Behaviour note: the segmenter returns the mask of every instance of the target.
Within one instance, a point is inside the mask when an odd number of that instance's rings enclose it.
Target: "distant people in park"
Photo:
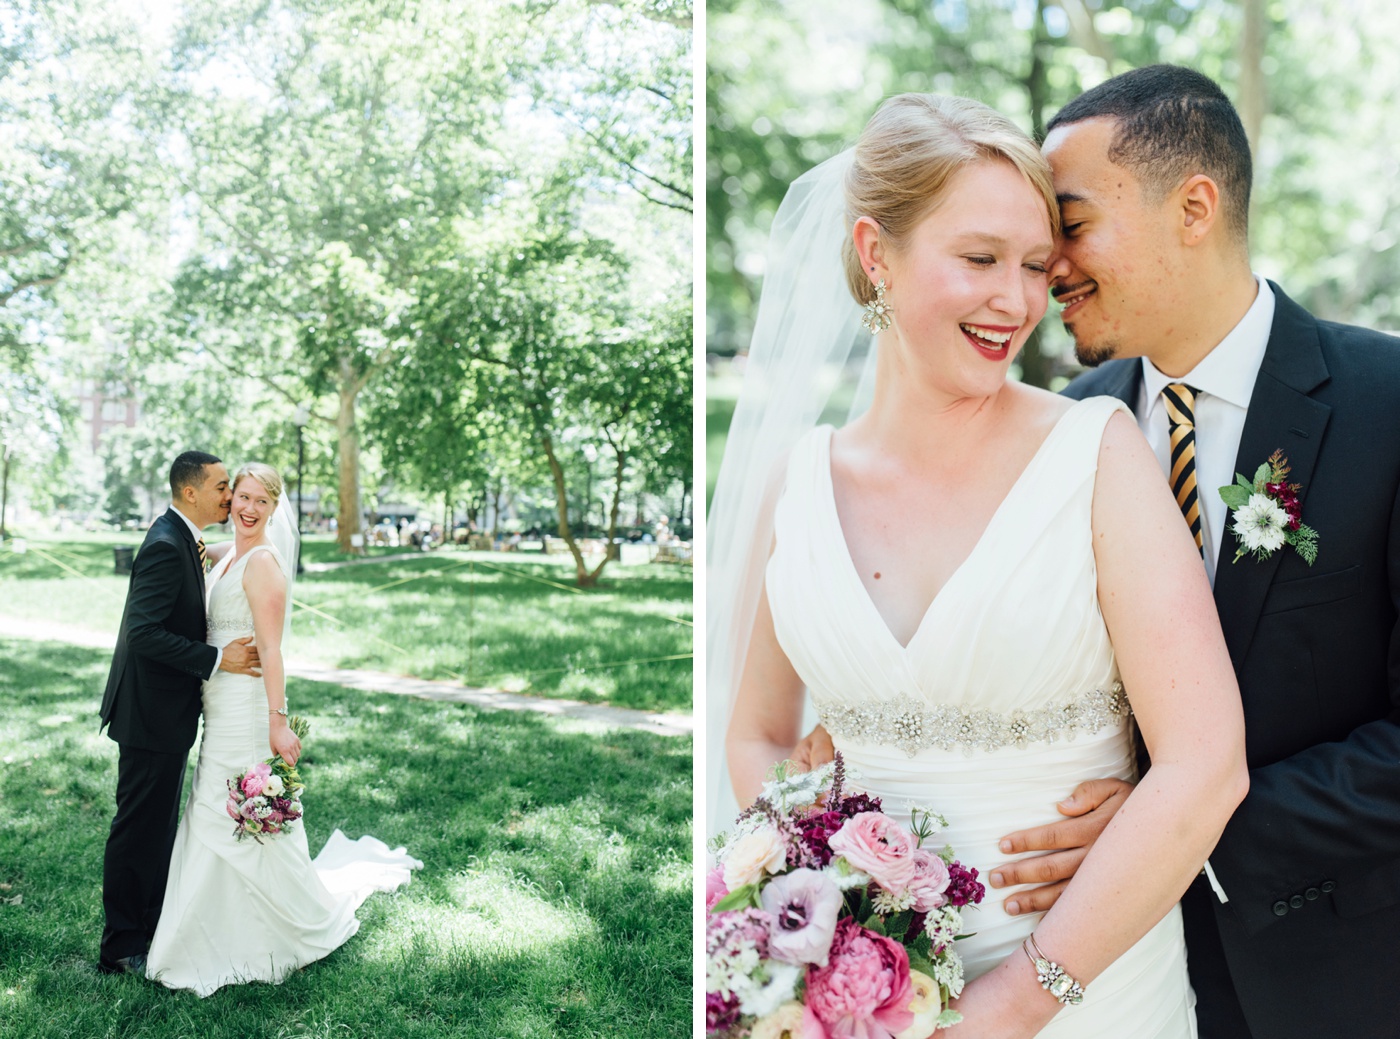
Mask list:
[[[126,606],[101,711],[102,723],[119,746],[117,805],[104,860],[103,896],[106,921],[98,963],[104,973],[133,973],[205,996],[225,985],[250,981],[280,982],[289,972],[329,954],[359,929],[355,911],[370,891],[397,888],[422,864],[368,836],[352,842],[337,830],[313,863],[302,820],[258,840],[239,840],[228,783],[271,752],[295,767],[302,745],[289,725],[282,647],[287,632],[299,537],[277,470],[259,463],[246,464],[231,481],[221,460],[201,452],[185,452],[171,466],[172,507],[154,522],[134,562]],[[177,828],[176,817],[187,759],[201,712],[205,723],[194,784]],[[206,547],[202,528],[233,519],[234,541]],[[333,881],[335,873],[356,875],[353,887]],[[265,793],[244,788],[247,805]],[[281,811],[270,797],[258,810]]]

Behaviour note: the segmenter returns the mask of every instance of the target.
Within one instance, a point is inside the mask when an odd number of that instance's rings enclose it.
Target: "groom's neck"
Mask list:
[[[1258,294],[1258,284],[1247,262],[1217,266],[1193,278],[1186,295],[1190,302],[1177,317],[1171,334],[1144,353],[1165,376],[1183,378],[1220,344],[1240,322],[1253,304]]]
[[[183,516],[197,529],[202,529],[202,526],[196,517],[192,515],[187,504],[181,501],[172,499],[170,504],[171,508],[177,511]]]

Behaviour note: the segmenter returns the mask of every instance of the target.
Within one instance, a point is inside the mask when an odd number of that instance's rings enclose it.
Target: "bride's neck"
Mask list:
[[[261,530],[255,535],[247,535],[240,532],[235,532],[234,551],[235,556],[241,556],[248,550],[258,545],[266,543],[265,530]]]
[[[864,435],[883,453],[917,458],[928,455],[946,460],[959,443],[975,443],[985,439],[996,426],[1008,392],[1006,383],[993,395],[981,397],[957,397],[903,380],[881,380],[877,385],[869,410],[858,420]]]

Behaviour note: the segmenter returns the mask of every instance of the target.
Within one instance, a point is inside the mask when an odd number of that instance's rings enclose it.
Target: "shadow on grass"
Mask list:
[[[260,984],[223,989],[205,1001],[132,979],[96,976],[91,967],[101,929],[100,872],[115,780],[116,745],[96,732],[95,714],[107,656],[66,646],[0,640],[0,692],[7,704],[0,727],[0,894],[23,902],[0,905],[0,1036],[233,1037],[282,1036],[665,1036],[687,1034],[690,1020],[691,742],[628,731],[590,736],[541,716],[354,693],[337,687],[293,681],[289,699],[313,724],[304,759],[308,838],[316,849],[335,827],[405,845],[426,864],[410,886],[395,894],[373,896],[360,911],[362,931],[345,946],[276,987]]]

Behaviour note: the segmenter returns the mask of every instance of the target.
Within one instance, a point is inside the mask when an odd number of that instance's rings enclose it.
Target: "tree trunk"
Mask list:
[[[569,523],[567,489],[563,469],[555,452],[551,436],[547,433],[540,433],[540,440],[551,471],[556,498],[559,522],[558,527],[559,535],[566,543],[574,560],[576,569],[576,581],[579,587],[592,587],[596,582],[596,576],[590,575],[585,565],[581,551],[576,542]]]
[[[1045,50],[1051,45],[1044,18],[1046,0],[1037,0],[1031,45],[1031,62],[1023,83],[1027,91],[1034,138],[1039,141],[1044,137],[1044,111],[1048,104],[1050,92]],[[1043,388],[1047,387],[1051,376],[1051,361],[1041,349],[1041,335],[1037,327],[1028,338],[1018,359],[1023,381],[1027,384]]]
[[[614,447],[616,463],[615,468],[615,487],[609,514],[605,551],[602,560],[591,574],[591,581],[595,583],[609,560],[613,557],[613,552],[621,501],[626,453]]]
[[[1239,52],[1240,74],[1239,80],[1238,109],[1253,155],[1258,156],[1263,122],[1268,106],[1267,86],[1262,66],[1265,55],[1268,19],[1263,0],[1242,0],[1244,20]]]
[[[8,480],[11,464],[11,453],[6,449],[3,453],[3,465],[0,471],[0,538],[7,538],[6,522],[8,498]]]
[[[1116,51],[1110,39],[1098,32],[1093,20],[1094,10],[1089,7],[1085,0],[1053,0],[1065,13],[1069,23],[1069,38],[1074,45],[1101,60],[1110,75],[1114,72],[1117,61]]]
[[[356,399],[361,384],[349,369],[348,363],[342,362],[341,381],[339,389],[339,409],[336,422],[338,449],[339,497],[337,522],[338,526],[338,546],[341,553],[363,554],[363,538],[360,548],[352,545],[352,535],[363,535],[360,478],[360,444],[356,416]]]

